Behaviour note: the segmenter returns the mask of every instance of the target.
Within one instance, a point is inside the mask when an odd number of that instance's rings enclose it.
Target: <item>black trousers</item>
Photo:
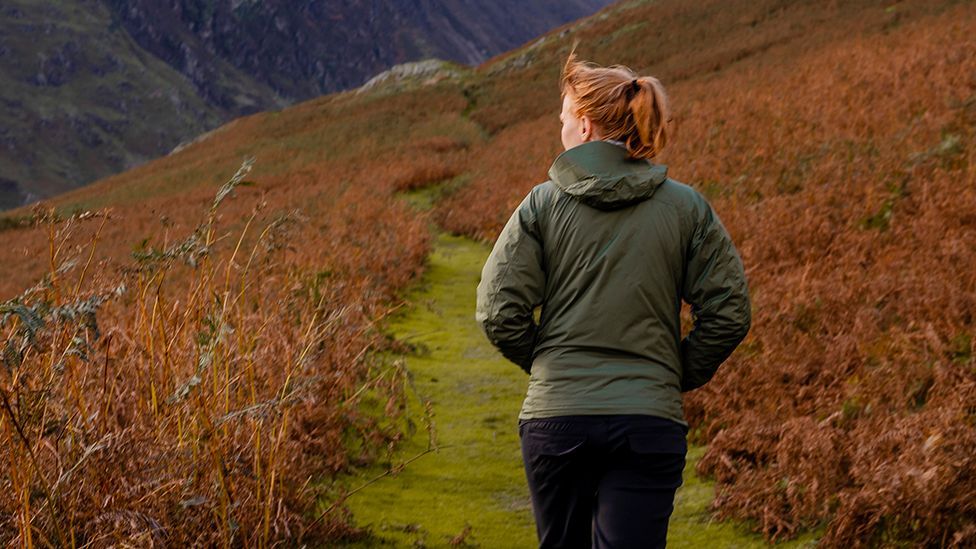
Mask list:
[[[687,427],[670,420],[646,415],[604,415],[600,416],[566,416],[518,421],[522,453],[541,548],[650,548],[665,547],[668,521],[672,512],[675,492],[682,483],[682,472],[685,464]]]

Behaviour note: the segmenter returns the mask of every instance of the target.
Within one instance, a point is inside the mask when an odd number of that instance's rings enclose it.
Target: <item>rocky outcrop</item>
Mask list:
[[[438,59],[427,59],[422,61],[399,64],[375,76],[357,89],[357,93],[364,93],[381,87],[388,88],[392,86],[396,89],[401,89],[404,83],[415,83],[419,85],[429,85],[447,79],[457,78],[463,74],[462,69],[454,64]]]

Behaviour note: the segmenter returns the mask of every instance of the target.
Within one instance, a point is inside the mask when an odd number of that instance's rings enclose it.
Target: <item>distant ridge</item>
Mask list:
[[[393,65],[434,57],[471,65],[518,46],[559,25],[592,13],[612,0],[500,0],[481,4],[464,0],[429,0],[354,2],[295,0],[204,2],[193,0],[107,0],[46,3],[12,0],[0,8],[0,211],[45,198],[136,166],[168,152],[233,118],[266,110],[276,110],[305,99],[358,86]]]

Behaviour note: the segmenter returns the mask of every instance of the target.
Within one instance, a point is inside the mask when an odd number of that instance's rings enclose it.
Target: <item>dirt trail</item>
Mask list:
[[[537,547],[520,454],[516,420],[528,377],[491,348],[473,320],[475,289],[489,248],[468,239],[439,234],[430,258],[429,269],[420,285],[408,297],[413,306],[388,324],[388,328],[396,337],[416,345],[418,352],[404,358],[418,394],[432,403],[439,450],[417,459],[396,476],[384,478],[352,496],[348,502],[358,525],[371,527],[373,540],[349,547],[410,546],[447,547],[453,545],[493,548]],[[744,527],[710,522],[706,511],[715,489],[695,476],[693,467],[703,448],[692,448],[679,492],[669,534],[669,547],[767,547],[759,537],[745,532]],[[428,434],[422,425],[423,410],[412,394],[410,414],[419,427],[398,450],[400,461],[422,453],[428,446]],[[350,487],[382,470],[361,471],[361,478],[349,480]],[[785,547],[812,546],[809,541],[779,545]]]

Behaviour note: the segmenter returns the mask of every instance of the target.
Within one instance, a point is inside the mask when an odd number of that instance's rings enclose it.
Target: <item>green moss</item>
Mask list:
[[[433,419],[440,450],[420,458],[395,477],[385,479],[350,497],[349,504],[358,525],[372,527],[374,541],[361,546],[423,544],[442,547],[469,527],[466,542],[487,547],[532,547],[535,535],[519,452],[516,419],[528,378],[516,367],[506,363],[495,354],[474,323],[474,290],[488,249],[460,237],[439,236],[425,280],[410,297],[414,305],[408,313],[392,320],[388,329],[397,337],[430,352],[406,357],[406,367],[412,374],[415,394],[408,400],[409,412],[416,425],[423,425],[423,409],[416,396],[433,403]],[[399,449],[400,460],[420,453],[427,449],[428,433],[421,426]],[[383,471],[382,466],[360,471],[360,478],[348,479],[350,487]]]
[[[406,192],[400,193],[400,196],[416,209],[423,211],[431,210],[438,201],[467,184],[469,176],[465,175],[461,175],[449,179],[437,182]]]
[[[405,357],[406,368],[412,373],[414,392],[408,400],[410,418],[419,426],[398,450],[394,465],[422,453],[429,446],[421,400],[431,401],[439,449],[416,460],[395,476],[387,477],[350,496],[348,503],[357,525],[371,529],[370,539],[346,547],[413,546],[449,547],[451,539],[460,538],[472,546],[516,548],[537,546],[529,496],[522,468],[517,431],[517,417],[528,379],[517,367],[505,361],[492,349],[474,322],[475,290],[489,248],[466,239],[442,234],[437,239],[424,280],[409,296],[413,306],[387,325],[392,334],[425,352]],[[761,538],[746,531],[745,527],[711,521],[707,507],[714,497],[714,486],[698,478],[692,471],[704,448],[694,446],[689,453],[684,486],[678,491],[669,537],[670,547],[766,547]],[[352,490],[384,471],[389,463],[362,470],[342,481]],[[791,548],[805,542],[788,543]]]

